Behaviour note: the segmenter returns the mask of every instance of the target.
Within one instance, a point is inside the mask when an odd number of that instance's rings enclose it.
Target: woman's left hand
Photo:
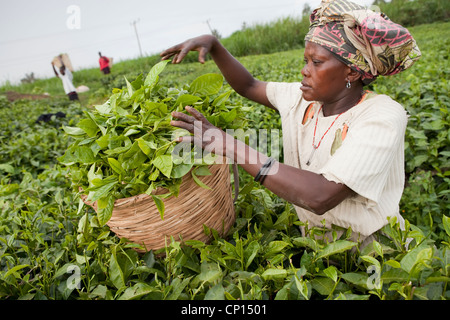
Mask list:
[[[173,126],[181,128],[186,130],[193,134],[193,136],[182,136],[177,139],[178,142],[186,142],[193,143],[208,152],[210,152],[220,156],[226,156],[226,143],[232,141],[233,138],[220,129],[211,124],[205,117],[204,115],[194,108],[186,105],[186,110],[192,115],[190,116],[181,112],[172,112],[172,116],[178,120],[172,120],[170,124]]]

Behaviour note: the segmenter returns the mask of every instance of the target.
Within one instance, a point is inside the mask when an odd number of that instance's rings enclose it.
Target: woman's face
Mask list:
[[[304,57],[305,65],[301,72],[303,76],[302,85],[300,89],[302,90],[304,98],[309,101],[318,101],[328,103],[335,101],[340,96],[345,93],[348,74],[351,69],[339,60],[330,52],[321,46],[317,44],[307,41],[305,48]]]

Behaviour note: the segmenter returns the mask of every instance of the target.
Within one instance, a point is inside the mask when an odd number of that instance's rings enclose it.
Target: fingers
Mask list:
[[[167,49],[160,53],[161,60],[166,60],[172,57],[173,57],[172,62],[174,64],[180,63],[187,53],[180,54],[186,49],[181,49],[181,45],[177,45]]]
[[[176,54],[180,51],[180,44],[173,46],[161,52],[160,55],[163,59],[166,59]]]
[[[208,122],[204,115],[200,112],[194,108],[190,106],[186,106],[185,108],[196,120],[204,122]]]
[[[199,119],[181,112],[177,112],[175,111],[173,112],[172,113],[172,117],[177,119],[179,120],[173,120],[169,123],[173,126],[181,128],[186,130],[192,133],[194,133],[195,122]],[[197,118],[199,113],[201,115],[201,113],[191,107],[186,107],[186,111],[187,110],[191,112],[193,111],[189,109],[194,109],[198,114],[196,114]]]
[[[195,118],[184,113],[175,111],[173,112],[172,113],[172,117],[179,119],[183,121],[192,124],[193,122],[194,124]]]
[[[190,132],[190,133],[194,133],[194,125],[195,119],[192,117],[180,112],[173,112],[172,115],[175,118],[180,120],[173,120],[169,123],[173,126],[184,129]]]
[[[203,114],[194,108],[189,106],[184,107],[191,115],[191,116],[187,114],[180,112],[175,111],[171,113],[172,117],[178,120],[173,120],[169,123],[173,126],[181,128],[193,133],[195,128],[201,132],[210,129],[215,128],[206,118]]]
[[[192,136],[181,136],[177,138],[176,141],[180,143],[188,143],[190,144],[194,143],[194,137]]]
[[[175,118],[179,119],[190,124],[192,124],[196,121],[200,121],[206,124],[209,124],[208,120],[207,120],[203,114],[194,108],[186,105],[185,109],[193,116],[190,116],[184,113],[180,112],[172,112],[172,116]]]
[[[179,64],[186,56],[191,50],[196,50],[194,45],[191,40],[188,40],[183,43],[179,44],[167,49],[160,53],[161,58],[162,60],[166,60],[170,58],[171,57],[173,57],[172,62],[174,64]]]
[[[185,56],[187,55],[188,51],[182,50],[181,51],[173,55],[172,64],[177,64],[181,63]]]
[[[169,48],[160,53],[161,59],[166,60],[173,56],[172,63],[177,64],[181,62],[186,56],[190,51],[198,51],[199,53],[198,61],[203,64],[206,60],[206,54],[210,51],[212,38],[208,36],[200,36],[200,37],[189,39],[184,42]]]
[[[205,63],[207,52],[208,54],[208,49],[204,47],[201,47],[199,50],[199,54],[198,61],[203,64]]]

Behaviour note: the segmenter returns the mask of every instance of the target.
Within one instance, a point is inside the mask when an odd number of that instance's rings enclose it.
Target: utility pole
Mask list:
[[[209,19],[205,21],[209,28],[212,35],[213,35],[219,39],[221,38],[221,37],[218,31],[217,30],[212,28],[209,22],[211,20]]]
[[[213,34],[213,30],[210,25],[209,21],[211,20],[209,18],[207,21],[206,19],[206,24],[207,24],[210,30],[211,34]]]
[[[136,26],[136,23],[139,22],[139,18],[138,20],[135,20],[131,23],[134,27],[135,33],[136,35],[139,48],[140,56],[141,57],[143,56],[142,53],[141,45],[140,42]]]

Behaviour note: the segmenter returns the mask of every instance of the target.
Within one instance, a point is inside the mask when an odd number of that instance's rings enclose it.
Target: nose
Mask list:
[[[308,63],[307,65],[306,61],[302,69],[301,68],[301,72],[302,76],[306,77],[309,76]]]

